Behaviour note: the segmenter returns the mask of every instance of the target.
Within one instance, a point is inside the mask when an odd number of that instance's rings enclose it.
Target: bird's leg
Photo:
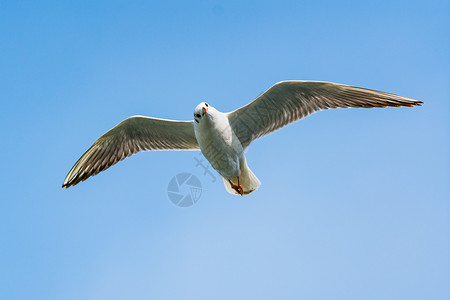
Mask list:
[[[228,179],[229,182],[232,188],[238,193],[242,196],[244,193],[242,185],[240,184],[240,180],[238,175],[237,179],[238,177],[238,184],[236,185],[231,182],[232,181]]]
[[[240,183],[240,179],[238,175],[237,179],[238,177],[238,187],[239,191],[238,191],[241,195],[242,196],[244,192],[243,189],[242,185]]]

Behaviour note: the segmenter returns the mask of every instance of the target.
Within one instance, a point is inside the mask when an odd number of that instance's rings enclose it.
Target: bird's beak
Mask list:
[[[202,109],[202,115],[204,116],[206,113],[208,109],[204,107]]]

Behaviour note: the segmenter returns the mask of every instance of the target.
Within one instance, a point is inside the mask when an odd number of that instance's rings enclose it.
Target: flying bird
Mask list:
[[[140,116],[133,116],[123,121],[100,137],[81,157],[70,170],[62,186],[67,188],[101,172],[125,158],[141,151],[154,150],[200,150],[216,171],[222,176],[226,190],[231,194],[246,195],[258,189],[260,181],[248,167],[244,151],[255,140],[319,110],[356,107],[368,108],[381,107],[421,106],[424,102],[393,94],[329,82],[307,81],[283,81],[276,84],[252,102],[232,112],[222,113],[204,101],[194,109],[194,121],[179,121]]]

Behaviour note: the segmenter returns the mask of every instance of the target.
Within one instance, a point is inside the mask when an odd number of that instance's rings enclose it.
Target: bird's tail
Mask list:
[[[241,174],[239,177],[239,182],[242,186],[243,190],[243,194],[245,195],[249,194],[258,189],[261,184],[261,183],[254,173],[246,166],[245,167],[241,169]],[[228,180],[228,179],[223,177],[224,184],[227,191],[228,192],[232,194],[240,195],[236,190],[232,188]],[[235,185],[238,185],[238,181],[237,177],[229,180]]]

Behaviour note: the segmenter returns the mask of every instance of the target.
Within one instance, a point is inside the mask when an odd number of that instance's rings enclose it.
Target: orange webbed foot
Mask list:
[[[238,185],[232,183],[231,180],[228,180],[231,186],[236,192],[242,196],[243,196],[244,192],[243,188],[239,181],[239,176],[238,179]]]

